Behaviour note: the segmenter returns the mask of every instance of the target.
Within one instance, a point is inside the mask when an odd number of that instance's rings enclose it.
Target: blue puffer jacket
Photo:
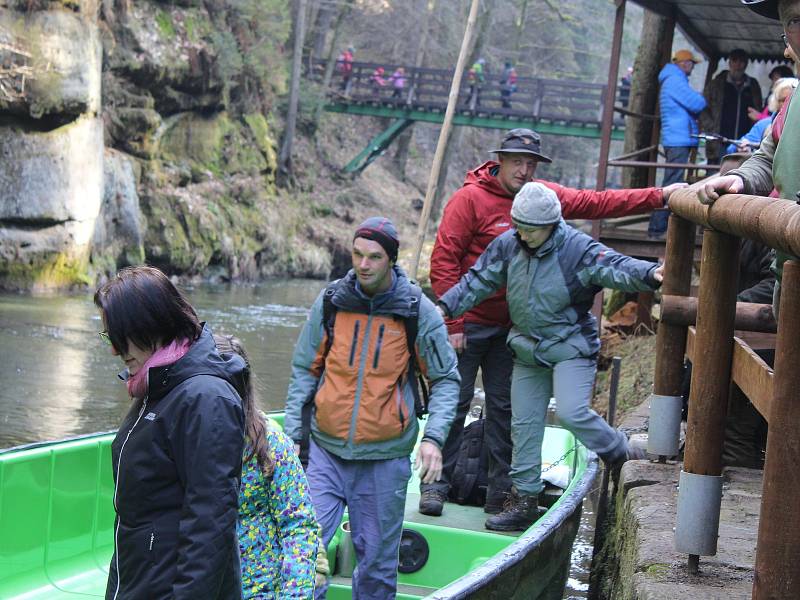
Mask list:
[[[455,317],[465,312],[501,288],[507,286],[507,300],[513,325],[506,342],[517,361],[525,364],[551,367],[556,363],[578,357],[593,358],[600,348],[596,319],[590,312],[595,294],[603,287],[632,291],[652,290],[659,285],[652,277],[657,265],[625,256],[597,242],[587,235],[569,226],[562,220],[545,243],[533,251],[520,242],[513,228],[495,239],[468,272],[439,301],[449,315]]]
[[[659,75],[660,90],[661,144],[666,147],[694,147],[698,146],[698,140],[689,136],[698,133],[697,117],[706,106],[706,101],[703,95],[691,88],[686,74],[674,63],[669,63],[664,66]]]

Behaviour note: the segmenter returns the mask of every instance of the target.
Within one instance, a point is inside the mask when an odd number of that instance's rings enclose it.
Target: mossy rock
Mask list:
[[[0,281],[5,289],[18,289],[42,292],[67,289],[92,284],[88,272],[88,250],[84,248],[69,253],[65,252],[47,255],[33,259],[28,262],[11,262],[0,265]]]
[[[165,160],[178,164],[185,163],[191,168],[200,168],[208,171],[217,176],[240,174],[258,174],[268,170],[268,163],[258,144],[256,136],[238,120],[232,120],[225,111],[208,116],[192,113],[182,114],[169,125],[161,138],[160,147],[160,156]]]

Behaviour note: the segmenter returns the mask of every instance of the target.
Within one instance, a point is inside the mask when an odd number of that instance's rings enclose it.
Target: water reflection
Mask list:
[[[116,376],[122,366],[96,334],[102,326],[90,296],[39,298],[16,295],[0,295],[0,448],[18,444],[115,428],[125,413],[129,402],[123,385]],[[289,379],[289,365],[295,341],[311,304],[325,283],[318,281],[291,280],[248,286],[198,286],[185,289],[201,319],[208,322],[215,331],[234,334],[243,340],[253,364],[261,406],[266,409],[282,408]]]

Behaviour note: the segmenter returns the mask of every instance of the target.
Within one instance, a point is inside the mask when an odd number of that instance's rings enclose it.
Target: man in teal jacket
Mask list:
[[[307,474],[315,509],[326,546],[337,531],[346,505],[358,564],[353,576],[353,598],[381,600],[395,596],[398,556],[410,466],[409,458],[418,437],[419,427],[415,410],[415,372],[421,372],[429,382],[429,413],[417,455],[420,477],[426,484],[440,479],[442,462],[441,451],[455,413],[460,387],[455,351],[451,348],[444,322],[434,306],[395,264],[399,244],[396,229],[388,219],[376,216],[359,225],[352,246],[352,270],[340,281],[327,287],[316,300],[295,348],[285,414],[284,432],[298,444],[302,439],[302,406],[312,401],[311,438]],[[418,310],[414,348],[417,365],[413,363],[404,322]],[[325,301],[334,307],[333,321],[325,323]]]
[[[440,298],[439,305],[447,317],[457,317],[505,286],[512,327],[506,342],[514,358],[511,388],[512,493],[502,512],[486,520],[486,528],[503,531],[524,530],[538,517],[538,495],[543,488],[541,477],[541,450],[547,406],[551,397],[556,397],[558,421],[610,465],[645,456],[630,447],[624,434],[612,428],[589,407],[600,345],[596,320],[590,312],[595,294],[603,287],[632,291],[652,290],[659,285],[663,268],[655,264],[621,255],[566,224],[561,217],[561,205],[555,193],[543,184],[531,182],[524,185],[513,201],[511,217],[515,227],[497,237],[458,283]]]

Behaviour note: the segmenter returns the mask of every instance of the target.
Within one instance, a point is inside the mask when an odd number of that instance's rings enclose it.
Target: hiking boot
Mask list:
[[[494,515],[501,513],[509,495],[508,492],[504,493],[494,494],[491,497],[487,496],[483,509],[486,514]]]
[[[427,489],[422,491],[419,503],[418,510],[421,514],[432,516],[441,516],[443,509],[443,505],[446,500],[446,494],[440,490],[432,489]]]
[[[488,530],[503,531],[523,531],[532,525],[539,516],[540,512],[538,505],[538,495],[534,494],[519,494],[514,486],[503,508],[502,512],[487,519],[485,526]]]

